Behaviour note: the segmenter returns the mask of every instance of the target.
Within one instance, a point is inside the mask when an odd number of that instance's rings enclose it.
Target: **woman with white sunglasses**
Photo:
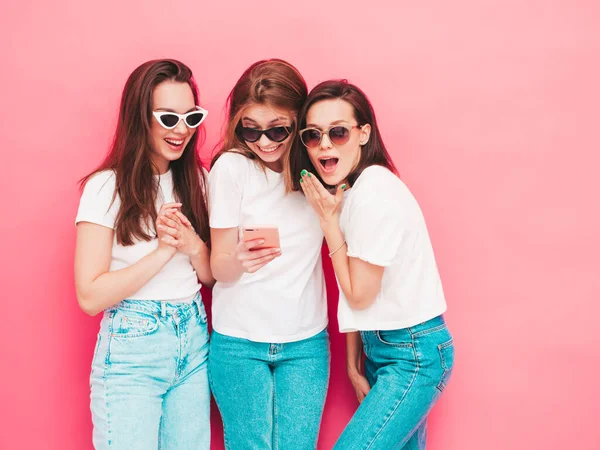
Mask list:
[[[131,74],[123,91],[117,127],[111,150],[103,163],[81,181],[84,187],[77,215],[77,239],[75,259],[75,281],[78,301],[82,310],[91,315],[104,311],[92,364],[91,383],[91,408],[93,423],[93,442],[96,449],[208,449],[210,444],[209,406],[210,398],[207,375],[208,335],[206,315],[199,291],[201,284],[212,285],[214,281],[210,268],[208,247],[209,229],[205,194],[206,174],[198,158],[199,127],[208,113],[199,106],[197,89],[190,68],[175,60],[158,60],[144,63]]]

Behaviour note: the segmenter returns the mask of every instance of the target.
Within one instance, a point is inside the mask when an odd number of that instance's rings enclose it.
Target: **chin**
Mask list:
[[[163,151],[162,156],[166,159],[170,161],[174,161],[180,159],[184,152],[183,150],[181,151],[176,151],[178,152],[172,151]]]
[[[181,157],[181,155],[162,155],[164,159],[165,160],[169,163],[171,163],[180,159]]]
[[[283,154],[278,152],[277,154],[263,155],[257,155],[261,160],[267,163],[273,163],[278,161],[282,158]]]
[[[319,172],[319,174],[324,183],[330,186],[336,186],[344,180],[344,179],[345,178],[335,174],[324,174]]]

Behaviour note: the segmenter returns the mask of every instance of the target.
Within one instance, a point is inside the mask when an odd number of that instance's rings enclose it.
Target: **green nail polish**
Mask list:
[[[346,184],[343,184],[341,187],[342,190],[345,190],[346,188]]]
[[[308,177],[312,177],[312,174],[310,173],[308,173]]]
[[[301,184],[302,182],[303,184],[303,179],[302,178],[299,180]]]
[[[301,172],[301,176],[306,176],[307,174],[307,170],[303,169]]]

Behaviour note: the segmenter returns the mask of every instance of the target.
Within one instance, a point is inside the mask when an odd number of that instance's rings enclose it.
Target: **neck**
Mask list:
[[[275,172],[279,173],[283,172],[283,162],[280,158],[279,160],[272,162],[264,162],[265,166],[269,168],[271,170]]]
[[[155,175],[164,175],[169,169],[170,165],[169,161],[163,160],[159,161],[153,160],[153,170]]]

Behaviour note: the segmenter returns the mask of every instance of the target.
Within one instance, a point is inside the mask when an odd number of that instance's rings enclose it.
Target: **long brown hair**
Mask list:
[[[118,122],[112,145],[108,155],[98,168],[81,180],[81,187],[96,173],[111,169],[115,175],[116,187],[112,202],[119,195],[120,207],[116,218],[115,227],[117,242],[126,246],[134,244],[136,240],[148,241],[156,237],[155,223],[157,216],[156,201],[158,193],[158,181],[154,178],[155,168],[151,159],[152,143],[150,133],[152,114],[152,97],[155,87],[167,80],[189,84],[192,91],[196,105],[198,105],[198,91],[191,70],[181,62],[170,59],[147,61],[135,69],[126,82],[121,99]],[[208,218],[205,193],[207,184],[197,148],[204,140],[204,128],[200,126],[189,141],[181,157],[169,164],[172,172],[175,198],[182,203],[182,212],[190,221],[202,239],[208,242],[209,236]]]
[[[308,90],[305,80],[297,69],[292,65],[280,59],[269,59],[256,62],[245,71],[235,85],[228,97],[227,102],[228,116],[221,141],[217,146],[218,150],[211,163],[211,168],[221,155],[230,151],[240,153],[264,167],[263,163],[236,133],[236,129],[247,107],[255,104],[264,105],[269,105],[292,112],[293,126],[292,143],[297,132],[296,117],[306,98]]]
[[[311,90],[298,116],[299,129],[303,129],[306,125],[306,115],[311,106],[323,100],[336,99],[344,100],[352,106],[355,118],[359,126],[368,124],[372,127],[368,142],[362,147],[359,161],[357,165],[348,175],[347,182],[352,186],[363,170],[372,165],[379,165],[387,168],[396,174],[398,172],[384,144],[378,127],[374,110],[366,94],[356,86],[343,79],[341,80],[330,80],[320,83]],[[298,136],[292,146],[289,153],[289,163],[286,169],[289,174],[290,185],[287,186],[289,190],[297,191],[302,190],[299,183],[301,170],[306,169],[314,174],[323,182],[310,160],[306,149]]]

